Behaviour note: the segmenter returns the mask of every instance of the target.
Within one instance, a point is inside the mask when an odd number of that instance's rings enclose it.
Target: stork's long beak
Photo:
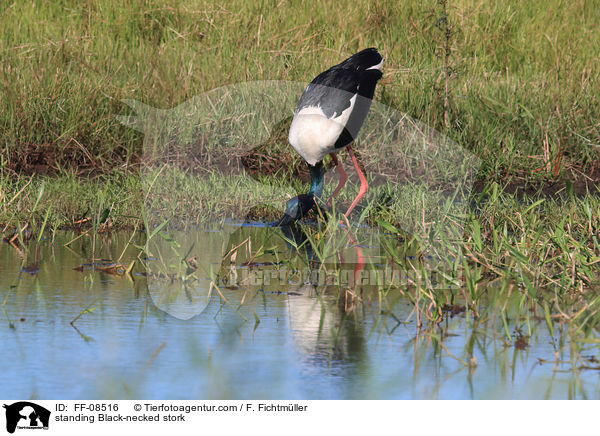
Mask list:
[[[284,215],[277,221],[272,222],[268,225],[271,227],[283,227],[292,225],[295,221],[293,217],[286,213],[284,213]]]

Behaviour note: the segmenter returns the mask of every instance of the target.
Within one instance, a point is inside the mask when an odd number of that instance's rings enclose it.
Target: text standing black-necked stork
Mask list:
[[[279,226],[290,225],[310,211],[322,194],[324,174],[323,160],[328,153],[336,165],[340,178],[339,183],[331,198],[336,196],[347,180],[347,175],[339,163],[335,153],[347,147],[361,183],[358,195],[345,213],[347,217],[368,189],[368,183],[359,166],[350,144],[356,137],[368,113],[377,83],[382,76],[381,69],[383,58],[375,48],[368,48],[359,52],[320,74],[307,86],[300,99],[292,121],[289,133],[289,142],[309,165],[311,182],[310,191],[287,201],[285,214],[280,221]]]

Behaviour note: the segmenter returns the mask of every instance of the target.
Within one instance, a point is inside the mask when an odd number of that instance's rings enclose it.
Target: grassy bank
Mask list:
[[[481,1],[417,2],[376,1],[370,4],[355,2],[322,2],[315,6],[299,2],[231,2],[227,3],[163,1],[146,2],[66,1],[55,3],[36,1],[4,3],[0,12],[0,52],[4,61],[0,67],[0,134],[2,170],[53,173],[69,167],[82,174],[110,171],[139,163],[143,135],[120,124],[113,115],[127,113],[121,99],[136,99],[155,107],[168,108],[215,87],[253,80],[285,80],[307,82],[325,67],[366,46],[377,46],[386,58],[385,76],[375,98],[441,131],[484,161],[480,178],[517,186],[529,181],[536,185],[570,179],[578,190],[598,182],[600,131],[599,85],[600,19],[593,4],[554,0],[550,3],[512,2],[496,5]]]
[[[470,196],[470,203],[449,214],[443,210],[446,204],[441,196],[423,196],[417,187],[408,188],[390,199],[388,184],[374,188],[367,200],[368,205],[352,218],[360,223],[379,227],[387,233],[398,234],[387,242],[391,257],[401,257],[410,234],[425,241],[431,238],[439,239],[439,249],[454,254],[459,247],[462,251],[461,258],[475,269],[472,278],[474,284],[488,275],[509,277],[531,290],[547,287],[580,293],[592,289],[600,289],[600,198],[596,195],[575,196],[571,191],[560,198],[523,198],[518,194],[503,192],[496,184]],[[228,220],[277,220],[281,215],[285,199],[304,188],[299,181],[291,186],[275,177],[263,179],[260,184],[248,177],[239,178],[229,175],[194,176],[176,169],[168,169],[159,174],[163,183],[156,183],[153,175],[151,186],[137,176],[123,174],[83,181],[75,175],[2,178],[0,182],[0,198],[3,204],[0,220],[5,223],[0,231],[9,240],[22,229],[36,238],[41,229],[79,228],[96,232],[107,219],[111,228],[143,228],[146,223],[161,217],[170,217],[170,224],[179,227],[203,225],[209,222]],[[445,224],[438,219],[449,219],[448,225],[461,225],[463,230],[460,243],[444,234]],[[355,185],[341,192],[336,201],[339,208],[350,203],[356,193]],[[387,203],[383,208],[377,201],[384,196]],[[331,191],[336,184],[331,183],[326,190]]]

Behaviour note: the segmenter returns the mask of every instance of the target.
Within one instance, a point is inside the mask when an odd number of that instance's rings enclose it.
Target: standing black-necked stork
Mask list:
[[[336,196],[348,179],[343,167],[339,164],[335,153],[347,147],[360,181],[359,193],[345,213],[346,218],[368,189],[368,184],[350,145],[356,136],[368,113],[377,83],[382,76],[381,69],[383,58],[375,48],[368,48],[359,52],[320,74],[307,86],[300,99],[291,124],[288,141],[309,165],[311,182],[310,191],[287,201],[285,214],[280,221],[279,226],[290,225],[310,211],[322,194],[324,174],[323,160],[328,153],[337,167],[340,180],[331,198]]]

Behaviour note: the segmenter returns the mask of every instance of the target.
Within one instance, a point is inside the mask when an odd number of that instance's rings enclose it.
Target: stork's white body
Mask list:
[[[289,133],[289,142],[299,155],[309,164],[314,166],[318,162],[324,159],[326,155],[336,150],[335,144],[347,124],[354,107],[358,95],[354,95],[350,100],[351,102],[350,107],[341,112],[341,114],[335,114],[333,118],[328,118],[321,108],[317,106],[306,107],[297,112],[292,121]]]

